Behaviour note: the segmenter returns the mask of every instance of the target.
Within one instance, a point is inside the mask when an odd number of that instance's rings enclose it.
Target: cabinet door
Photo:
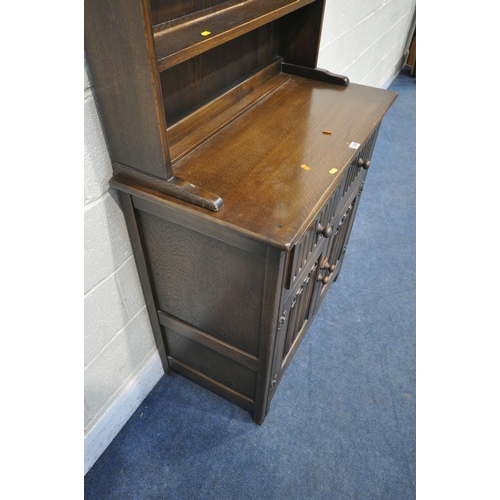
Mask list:
[[[343,211],[341,216],[334,225],[333,234],[329,244],[326,258],[320,263],[320,267],[329,277],[330,282],[336,281],[340,271],[341,266],[347,247],[359,201],[362,189],[362,184],[358,193],[347,206]]]
[[[301,283],[297,284],[285,300],[280,309],[273,361],[273,367],[271,377],[271,388],[270,399],[283,374],[304,336],[306,331],[312,320],[314,308],[314,300],[317,293],[317,281],[319,265],[321,255],[309,266],[309,270]]]
[[[327,243],[327,249],[322,254],[318,260],[318,270],[316,274],[314,289],[309,310],[309,317],[312,318],[316,313],[330,287],[331,283],[335,282],[339,274],[342,262],[346,251],[362,189],[362,183],[357,194],[347,205],[341,213],[341,216],[336,218],[332,225],[333,229],[333,234]]]

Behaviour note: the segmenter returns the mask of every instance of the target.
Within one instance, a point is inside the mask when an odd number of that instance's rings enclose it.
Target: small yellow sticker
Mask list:
[[[311,170],[311,168],[304,164],[302,164],[301,167],[302,168],[307,171]]]
[[[334,168],[330,170],[329,173],[332,174],[336,173],[338,170],[339,169]]]
[[[209,31],[204,31],[202,32],[201,33],[202,36],[206,36],[212,33]]]

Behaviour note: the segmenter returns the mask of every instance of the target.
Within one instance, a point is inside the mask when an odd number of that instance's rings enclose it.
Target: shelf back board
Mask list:
[[[244,0],[236,1],[232,0],[182,17],[168,20],[153,27],[158,62],[160,71],[164,70],[255,29],[309,4],[316,0]]]

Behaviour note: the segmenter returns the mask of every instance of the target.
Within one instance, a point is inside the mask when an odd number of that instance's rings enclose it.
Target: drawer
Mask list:
[[[341,201],[342,183],[337,186],[334,192],[323,206],[300,240],[293,247],[290,254],[287,275],[285,281],[287,290],[293,288],[302,278],[303,273],[308,269],[309,264],[316,254],[318,249],[324,241],[331,237],[332,233],[331,221],[333,220]]]
[[[364,181],[369,167],[379,128],[377,127],[363,144],[346,169],[341,181],[311,223],[302,237],[293,247],[288,260],[287,273],[285,277],[285,286],[288,290],[292,288],[301,280],[317,250],[324,240],[331,238],[334,233],[334,226],[349,200]]]
[[[374,131],[363,144],[351,162],[346,170],[340,185],[341,196],[337,206],[337,210],[333,216],[335,218],[343,207],[347,199],[351,197],[352,191],[356,189],[357,181],[363,182],[370,164],[380,125]]]

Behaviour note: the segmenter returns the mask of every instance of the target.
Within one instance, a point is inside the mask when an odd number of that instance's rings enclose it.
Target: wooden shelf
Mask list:
[[[188,59],[281,17],[315,1],[316,0],[232,0],[205,10],[163,23],[157,25],[153,27],[157,58],[160,72]]]

